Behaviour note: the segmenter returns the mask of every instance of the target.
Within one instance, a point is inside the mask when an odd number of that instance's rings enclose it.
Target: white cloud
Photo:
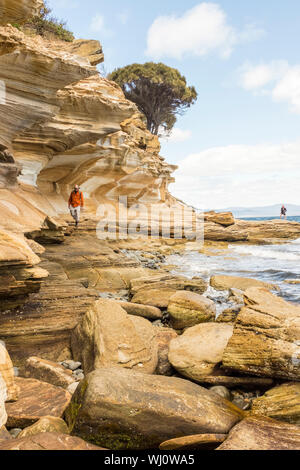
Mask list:
[[[300,65],[290,68],[284,75],[280,81],[278,82],[273,90],[272,94],[274,101],[283,101],[289,103],[290,107],[292,111],[300,114]]]
[[[162,138],[168,142],[175,143],[183,142],[186,141],[190,139],[192,135],[192,131],[188,130],[184,130],[179,128],[173,128],[173,129],[170,136],[168,137],[164,137]]]
[[[275,61],[268,63],[263,63],[256,65],[249,63],[247,63],[239,69],[239,82],[242,87],[247,90],[255,93],[260,92],[265,94],[269,94],[273,101],[278,102],[284,102],[288,103],[292,112],[300,113],[300,65],[291,66],[287,63],[289,62],[281,60],[283,61]]]
[[[165,56],[180,59],[185,55],[205,56],[214,51],[223,58],[228,58],[231,54],[235,45],[239,43],[256,39],[262,35],[263,31],[255,27],[255,25],[247,25],[244,31],[238,31],[229,24],[226,13],[218,4],[203,2],[193,8],[188,10],[180,17],[175,15],[169,16],[161,16],[155,19],[148,32],[147,49],[147,54],[155,59],[160,59]]]
[[[236,145],[212,148],[189,156],[178,163],[180,169],[175,173],[176,181],[170,188],[172,193],[176,196],[190,204],[201,209],[214,208],[219,209],[232,206],[262,206],[286,201],[286,203],[299,203],[300,155],[300,142],[278,145],[267,144],[250,146]]]

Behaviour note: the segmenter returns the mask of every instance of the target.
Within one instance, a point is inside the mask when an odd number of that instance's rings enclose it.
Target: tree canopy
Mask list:
[[[197,93],[194,87],[188,87],[186,79],[178,70],[161,63],[148,62],[144,64],[134,64],[121,68],[117,69],[110,74],[108,78],[116,82],[122,88],[126,98],[136,103],[140,111],[146,115],[148,130],[157,135],[162,127],[167,134],[171,131],[177,119],[177,116],[183,114],[197,99]]]

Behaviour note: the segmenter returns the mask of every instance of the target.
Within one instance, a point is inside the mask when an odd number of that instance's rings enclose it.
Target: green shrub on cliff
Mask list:
[[[71,42],[75,39],[73,33],[66,29],[66,22],[55,17],[51,15],[52,11],[45,2],[45,5],[41,8],[38,16],[34,17],[25,24],[24,27],[35,31],[36,34],[43,36],[49,37],[53,36],[64,41]]]
[[[167,134],[171,131],[177,119],[177,115],[183,114],[197,99],[197,93],[194,87],[188,87],[186,79],[178,70],[167,66],[162,63],[157,63],[149,62],[144,64],[134,64],[121,68],[117,69],[110,74],[108,78],[116,82],[122,88],[126,98],[134,102],[142,113],[146,116],[148,130],[157,135],[162,128]]]

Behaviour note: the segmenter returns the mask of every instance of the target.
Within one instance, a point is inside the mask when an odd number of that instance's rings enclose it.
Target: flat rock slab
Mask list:
[[[254,400],[252,404],[252,412],[256,415],[265,416],[289,423],[300,425],[300,382],[295,383],[288,383],[274,388],[270,390],[263,396]]]
[[[170,377],[152,376],[117,368],[108,369],[104,368],[95,371],[90,374],[81,382],[74,395],[65,415],[72,434],[98,445],[115,450],[137,450],[157,448],[162,442],[175,438],[198,434],[227,434],[232,427],[244,417],[244,413],[230,402],[212,392],[186,380]]]
[[[228,290],[232,288],[238,289],[244,291],[252,287],[264,288],[270,290],[280,290],[277,286],[273,284],[250,278],[236,277],[234,276],[218,275],[212,277],[210,281],[210,285],[217,290]]]
[[[20,387],[20,392],[18,401],[13,403],[7,403],[6,408],[8,416],[7,427],[12,428],[24,428],[33,424],[41,418],[47,416],[57,417],[61,418],[71,399],[71,394],[64,389],[33,379],[16,378],[16,384]]]
[[[49,451],[55,450],[62,451],[69,451],[106,450],[86,442],[79,438],[57,433],[41,433],[36,435],[19,439],[16,439],[0,442],[0,451],[17,450],[30,451],[28,450]]]
[[[177,451],[192,450],[215,450],[219,445],[225,441],[228,435],[224,434],[199,434],[201,435],[188,436],[180,438],[167,441],[163,443],[159,446],[160,450],[165,451],[172,450]]]
[[[244,420],[234,427],[230,433],[228,439],[216,450],[268,450],[272,451],[283,450],[300,450],[300,428],[297,426],[280,422],[269,418],[251,417]]]

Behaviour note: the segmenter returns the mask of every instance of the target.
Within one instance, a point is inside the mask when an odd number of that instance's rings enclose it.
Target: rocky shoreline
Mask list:
[[[198,213],[173,197],[168,190],[175,167],[160,157],[160,141],[148,131],[143,117],[116,84],[101,77],[95,66],[103,61],[102,45],[97,41],[77,40],[69,44],[26,34],[8,23],[23,23],[41,7],[41,0],[0,0],[0,80],[5,84],[5,95],[0,103],[0,450],[142,450],[146,449],[177,450],[234,450],[299,450],[300,314],[300,307],[285,301],[277,295],[276,283],[238,277],[213,275],[208,281],[200,276],[190,278],[174,273],[167,261],[168,255],[197,251],[209,255],[218,247],[222,250],[229,243],[265,245],[300,239],[300,224],[286,221],[250,222],[235,220],[231,213]],[[79,184],[86,197],[86,210],[79,228],[75,229],[68,214],[66,201],[75,182]],[[211,287],[221,292],[232,306],[220,314],[215,301],[206,294]],[[101,215],[106,214],[113,227],[98,229]]]
[[[0,449],[52,447],[56,449],[58,436],[64,436],[64,448],[103,448],[112,450],[181,449],[297,449],[300,443],[296,430],[299,423],[299,361],[300,309],[276,296],[276,285],[252,279],[213,275],[210,285],[227,294],[235,306],[217,316],[215,303],[203,295],[209,286],[200,278],[189,279],[171,274],[164,257],[174,253],[183,254],[190,244],[170,239],[160,240],[139,239],[104,242],[97,239],[88,222],[77,231],[70,228],[64,232],[64,243],[55,239],[45,245],[31,244],[41,259],[37,268],[50,274],[39,280],[39,288],[29,289],[21,295],[7,285],[5,309],[1,308],[0,337],[5,343],[15,366],[14,372],[6,351],[0,370],[10,396],[6,405],[7,421],[3,406]],[[254,431],[265,436],[253,441]],[[34,392],[44,386],[43,396]],[[65,441],[70,432],[73,437]]]

